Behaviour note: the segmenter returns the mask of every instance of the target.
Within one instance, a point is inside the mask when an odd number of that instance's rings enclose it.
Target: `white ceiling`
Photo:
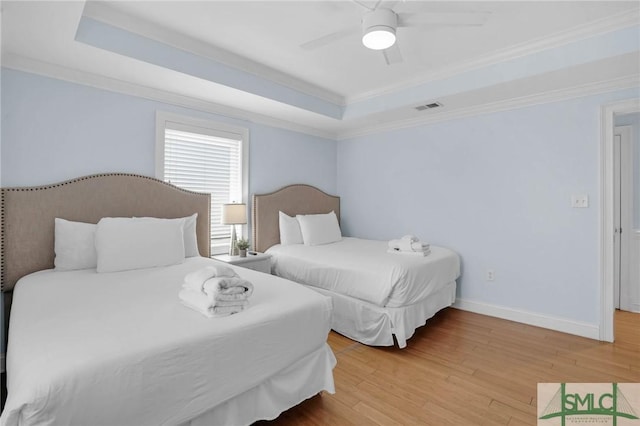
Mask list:
[[[411,13],[420,18],[435,13],[486,12],[487,18],[483,26],[465,27],[398,28],[398,44],[405,62],[387,66],[380,52],[371,51],[361,45],[359,33],[314,50],[304,50],[300,45],[331,32],[360,27],[360,18],[367,9],[353,1],[118,1],[94,3],[74,2],[2,2],[2,61],[5,66],[146,96],[179,95],[184,103],[207,104],[210,111],[293,124],[301,129],[332,137],[344,137],[419,119],[412,107],[425,101],[440,100],[445,106],[440,115],[528,97],[576,86],[594,85],[638,78],[638,46],[623,46],[624,36],[605,38],[626,28],[640,28],[639,2],[596,1],[500,2],[416,1],[382,2],[400,13]],[[172,67],[168,49],[164,60],[150,60],[120,45],[115,48],[82,39],[79,27],[87,17],[181,50],[206,58],[212,69],[219,65],[234,67],[237,86],[226,79]],[[285,86],[300,94],[294,103],[276,92]],[[588,44],[579,44],[582,39],[591,39],[607,54],[590,54]],[[345,113],[340,118],[321,111],[333,105]],[[554,55],[536,56],[556,48]],[[376,1],[360,2],[373,7]],[[528,57],[535,66],[522,62]],[[315,102],[321,107],[305,107]]]

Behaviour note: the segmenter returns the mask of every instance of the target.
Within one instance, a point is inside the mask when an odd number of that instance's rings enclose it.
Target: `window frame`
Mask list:
[[[156,111],[155,169],[155,177],[160,180],[164,181],[165,143],[165,130],[168,123],[172,124],[180,129],[188,132],[224,138],[240,139],[240,151],[242,172],[241,176],[242,200],[222,200],[223,203],[237,202],[246,204],[248,207],[249,167],[249,146],[250,142],[249,137],[250,133],[248,128],[212,120],[196,118],[163,111]],[[248,234],[248,224],[237,226],[238,238],[242,238]],[[228,248],[218,253],[211,250],[211,256],[228,252]],[[170,125],[169,128],[177,128]],[[211,239],[208,244],[211,246]],[[251,217],[247,214],[248,219]]]

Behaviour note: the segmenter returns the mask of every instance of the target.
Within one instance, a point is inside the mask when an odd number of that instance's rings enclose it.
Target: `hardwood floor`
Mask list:
[[[606,343],[449,308],[436,315],[410,339],[406,349],[367,347],[331,331],[329,341],[338,361],[334,374],[337,394],[318,395],[289,410],[272,422],[257,422],[261,425],[343,425],[347,424],[410,425],[536,425],[537,382],[640,382],[640,314],[616,311],[616,343]]]

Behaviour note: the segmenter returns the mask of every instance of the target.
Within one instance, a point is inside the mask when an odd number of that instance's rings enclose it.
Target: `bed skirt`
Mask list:
[[[440,310],[450,306],[455,302],[456,292],[456,281],[451,281],[437,292],[418,302],[408,306],[391,308],[381,307],[364,301],[311,286],[306,286],[333,299],[332,329],[345,336],[364,344],[374,346],[394,346],[393,336],[395,335],[399,348],[406,348],[406,341],[414,334],[415,329],[423,325]]]
[[[332,371],[336,364],[336,358],[327,343],[324,346],[308,355],[257,386],[209,410],[197,417],[180,425],[182,426],[239,425],[249,425],[259,420],[273,420],[283,412],[324,390],[334,395],[335,391]]]

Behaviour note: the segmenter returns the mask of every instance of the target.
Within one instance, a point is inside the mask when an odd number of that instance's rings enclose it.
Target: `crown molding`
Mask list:
[[[545,92],[534,95],[510,99],[449,111],[444,111],[415,118],[368,126],[362,126],[355,129],[331,131],[323,130],[212,102],[144,86],[40,61],[14,54],[3,54],[2,59],[2,67],[35,74],[109,91],[142,98],[255,123],[266,125],[332,140],[344,140],[389,131],[498,112],[547,103],[561,101],[606,92],[631,88],[640,86],[640,73],[616,79],[608,80]],[[342,123],[348,126],[348,122]]]
[[[624,77],[544,92],[538,94],[508,99],[455,110],[438,112],[431,115],[427,112],[425,116],[375,125],[338,133],[337,137],[338,141],[372,134],[412,127],[431,124],[450,120],[482,115],[542,104],[567,100],[607,92],[640,87],[640,74],[635,74]]]
[[[339,106],[345,106],[345,98],[341,95],[263,64],[224,49],[162,27],[142,19],[124,14],[108,6],[106,2],[98,2],[90,1],[85,4],[83,15],[87,17],[124,30],[135,33],[173,47],[219,62],[223,64],[260,77]]]
[[[481,68],[533,54],[546,50],[556,48],[594,36],[639,25],[640,21],[640,10],[636,10],[632,13],[626,12],[607,17],[527,42],[512,46],[508,48],[496,51],[490,54],[442,68],[436,71],[422,75],[419,79],[411,80],[362,93],[358,95],[345,97],[343,102],[347,105],[368,100],[439,80]]]
[[[195,98],[95,74],[40,61],[30,58],[14,54],[2,54],[2,67],[53,78],[82,85],[169,104],[228,117],[234,119],[242,120],[306,134],[336,141],[336,133],[310,127],[237,108]]]

